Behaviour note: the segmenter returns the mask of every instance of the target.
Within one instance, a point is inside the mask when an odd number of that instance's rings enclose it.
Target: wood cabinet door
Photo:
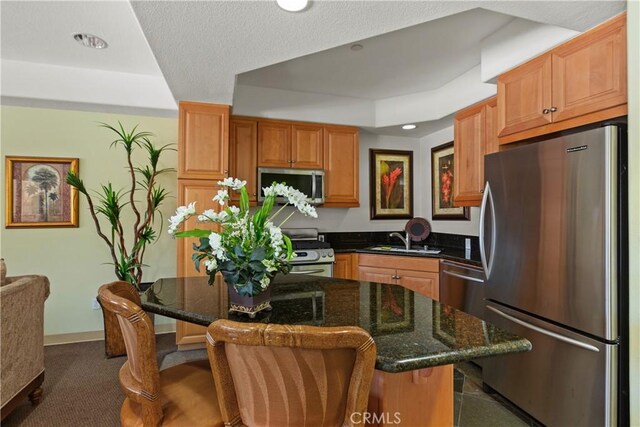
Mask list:
[[[623,14],[566,43],[551,51],[553,71],[553,106],[556,110],[553,114],[553,121],[559,121],[621,105],[627,103],[626,16]]]
[[[287,168],[291,167],[291,124],[275,122],[268,122],[258,121],[258,166],[265,167],[280,167]]]
[[[398,275],[397,283],[406,288],[435,300],[439,300],[439,274],[434,272],[427,272],[408,270],[397,270],[397,277]]]
[[[552,121],[552,115],[550,111],[552,104],[552,81],[551,76],[552,62],[550,53],[543,55],[499,76],[497,89],[498,105],[498,136],[504,136],[547,124]]]
[[[396,269],[363,266],[359,266],[358,270],[359,274],[358,280],[368,282],[387,284],[397,284],[395,277],[396,273]]]
[[[324,126],[324,156],[325,182],[325,207],[359,207],[359,144],[357,128],[341,126]]]
[[[454,119],[454,205],[459,206],[478,206],[482,200],[483,179],[485,130],[485,122],[486,112],[484,102],[456,113]]]
[[[220,207],[218,203],[212,201],[212,198],[220,188],[213,181],[178,179],[178,201],[179,205],[185,205],[191,202],[196,202],[197,210],[202,211],[209,209],[214,209],[218,212]],[[206,276],[205,267],[201,265],[200,272],[197,271],[191,258],[193,253],[192,244],[198,241],[194,238],[192,239],[181,238],[176,239],[177,247],[177,277]],[[206,328],[193,324],[187,322],[177,321],[176,326],[176,343],[181,346],[204,343]],[[213,230],[218,230],[217,225],[197,223],[197,217],[192,217],[186,223],[183,229],[206,228]]]
[[[352,254],[348,253],[342,254],[336,254],[335,259],[333,271],[333,277],[337,278],[348,279],[353,279],[352,273],[353,269],[353,260]]]
[[[247,181],[246,187],[249,197],[250,203],[253,205],[257,204],[257,120],[233,118],[232,116],[230,123],[229,173],[230,176]],[[240,192],[230,191],[231,202],[239,203]]]
[[[497,125],[497,119],[498,115],[497,106],[497,97],[494,97],[485,102],[485,128],[484,151],[483,159],[481,160],[482,170],[482,181],[484,181],[484,155],[494,153],[499,151],[499,147]]]
[[[292,131],[291,154],[292,165],[294,168],[309,169],[323,169],[323,129],[322,125],[292,124]]]
[[[224,105],[184,102],[180,102],[179,107],[178,167],[178,178],[218,180],[227,176],[228,170],[229,122],[229,105]]]

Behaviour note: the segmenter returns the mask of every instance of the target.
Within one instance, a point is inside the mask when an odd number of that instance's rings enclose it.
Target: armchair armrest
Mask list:
[[[6,283],[0,287],[0,304],[2,308],[0,315],[0,354],[1,380],[0,397],[3,406],[39,375],[44,371],[44,303],[49,295],[49,281],[45,276],[31,276],[8,277]]]

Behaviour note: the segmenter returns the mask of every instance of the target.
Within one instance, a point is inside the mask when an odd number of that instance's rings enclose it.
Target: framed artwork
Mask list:
[[[383,150],[370,149],[370,219],[400,219],[413,217],[413,151]]]
[[[414,307],[414,293],[411,291],[401,286],[382,284],[377,283],[371,290],[370,303],[371,326],[370,331],[372,335],[383,335],[387,333],[408,332],[413,331],[415,326]]]
[[[5,162],[6,228],[29,227],[78,227],[78,195],[77,190],[66,183],[67,171],[73,171],[78,174],[78,158],[21,157],[7,156]]]
[[[470,220],[470,209],[467,207],[455,207],[453,203],[454,189],[456,184],[454,180],[454,147],[453,142],[450,142],[431,149],[431,155],[432,220]]]

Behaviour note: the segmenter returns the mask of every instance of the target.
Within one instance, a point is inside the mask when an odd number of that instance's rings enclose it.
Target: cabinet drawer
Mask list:
[[[439,259],[435,258],[417,257],[410,257],[390,255],[359,254],[359,266],[365,266],[396,269],[413,270],[439,273]]]

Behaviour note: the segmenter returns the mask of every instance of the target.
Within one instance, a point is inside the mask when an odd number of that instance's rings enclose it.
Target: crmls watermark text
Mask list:
[[[391,413],[387,412],[378,413],[362,412],[353,412],[350,417],[350,421],[355,424],[363,423],[365,424],[401,424],[401,414],[398,412]]]

